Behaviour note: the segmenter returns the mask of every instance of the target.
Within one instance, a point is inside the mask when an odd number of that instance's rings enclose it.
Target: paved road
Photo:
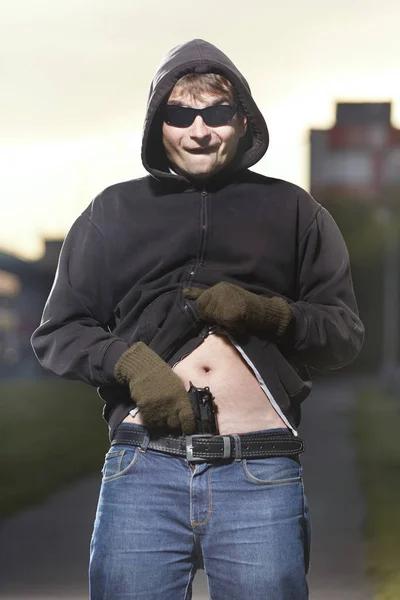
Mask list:
[[[366,576],[366,550],[363,534],[363,526],[365,515],[365,509],[357,472],[355,451],[351,438],[351,420],[357,386],[357,382],[350,379],[341,380],[336,377],[331,384],[315,385],[315,389],[304,405],[301,433],[307,444],[307,449],[303,457],[305,487],[310,507],[312,522],[312,543],[311,566],[309,574],[310,600],[372,600],[372,590]]]
[[[354,451],[350,436],[350,421],[354,398],[354,380],[336,378],[334,383],[317,384],[311,396],[305,403],[300,433],[307,443],[307,451],[303,457],[306,490],[312,515],[313,537],[310,574],[310,600],[371,600],[372,594],[365,573],[365,548],[362,533],[364,507],[356,469]],[[87,600],[87,569],[88,549],[99,485],[99,475],[95,475],[51,496],[44,504],[4,522],[0,530],[0,599]],[[195,578],[193,600],[206,600],[208,596],[204,573],[200,571]]]

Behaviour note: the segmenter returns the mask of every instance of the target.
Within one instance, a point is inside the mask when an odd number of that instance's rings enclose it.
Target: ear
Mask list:
[[[246,134],[247,130],[247,117],[244,113],[240,113],[239,118],[242,131],[241,136],[242,137]]]

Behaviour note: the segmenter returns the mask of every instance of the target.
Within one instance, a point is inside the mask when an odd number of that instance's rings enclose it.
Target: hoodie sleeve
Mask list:
[[[40,325],[34,332],[31,338],[32,348],[43,367],[66,379],[79,380],[95,386],[115,382],[113,371],[115,363],[128,346],[125,342],[111,333],[107,325],[113,319],[113,311],[111,299],[111,288],[107,273],[104,243],[101,231],[84,212],[75,222],[66,237],[62,247],[54,282],[45,306]]]
[[[358,354],[362,346],[364,338],[364,328],[358,316],[358,310],[353,288],[348,251],[341,233],[333,218],[326,209],[320,207],[313,220],[300,239],[299,248],[298,287],[298,301],[291,304],[294,317],[282,342],[293,356],[303,364],[319,370],[328,370],[337,369],[350,363]]]

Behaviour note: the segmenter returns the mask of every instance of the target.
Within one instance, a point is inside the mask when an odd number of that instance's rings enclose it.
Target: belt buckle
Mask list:
[[[192,439],[200,437],[222,437],[224,446],[223,451],[223,456],[220,458],[230,458],[231,456],[230,435],[216,436],[212,434],[193,434],[195,435],[186,436],[186,460],[189,462],[193,462],[197,463],[200,462],[207,461],[207,458],[195,457],[193,455],[193,448]]]
[[[195,435],[190,435],[186,436],[186,459],[188,462],[192,462],[196,463],[205,461],[207,460],[206,458],[196,457],[193,456],[193,446],[192,442],[193,438],[214,437],[212,434],[193,434]]]

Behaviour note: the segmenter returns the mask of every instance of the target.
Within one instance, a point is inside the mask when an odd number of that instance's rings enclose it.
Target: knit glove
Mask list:
[[[124,385],[128,384],[131,396],[140,409],[144,425],[150,429],[165,429],[180,430],[186,435],[194,434],[196,429],[194,415],[187,392],[182,381],[162,359],[143,342],[137,342],[123,353],[114,368],[114,374],[118,382]]]
[[[267,298],[253,293],[227,282],[221,282],[207,289],[191,288],[184,288],[183,293],[186,298],[196,299],[196,309],[199,315],[203,320],[218,324],[226,329],[243,333],[250,329],[260,332],[264,332],[277,337],[282,336],[289,324],[293,314],[289,304],[286,300],[280,297]]]

